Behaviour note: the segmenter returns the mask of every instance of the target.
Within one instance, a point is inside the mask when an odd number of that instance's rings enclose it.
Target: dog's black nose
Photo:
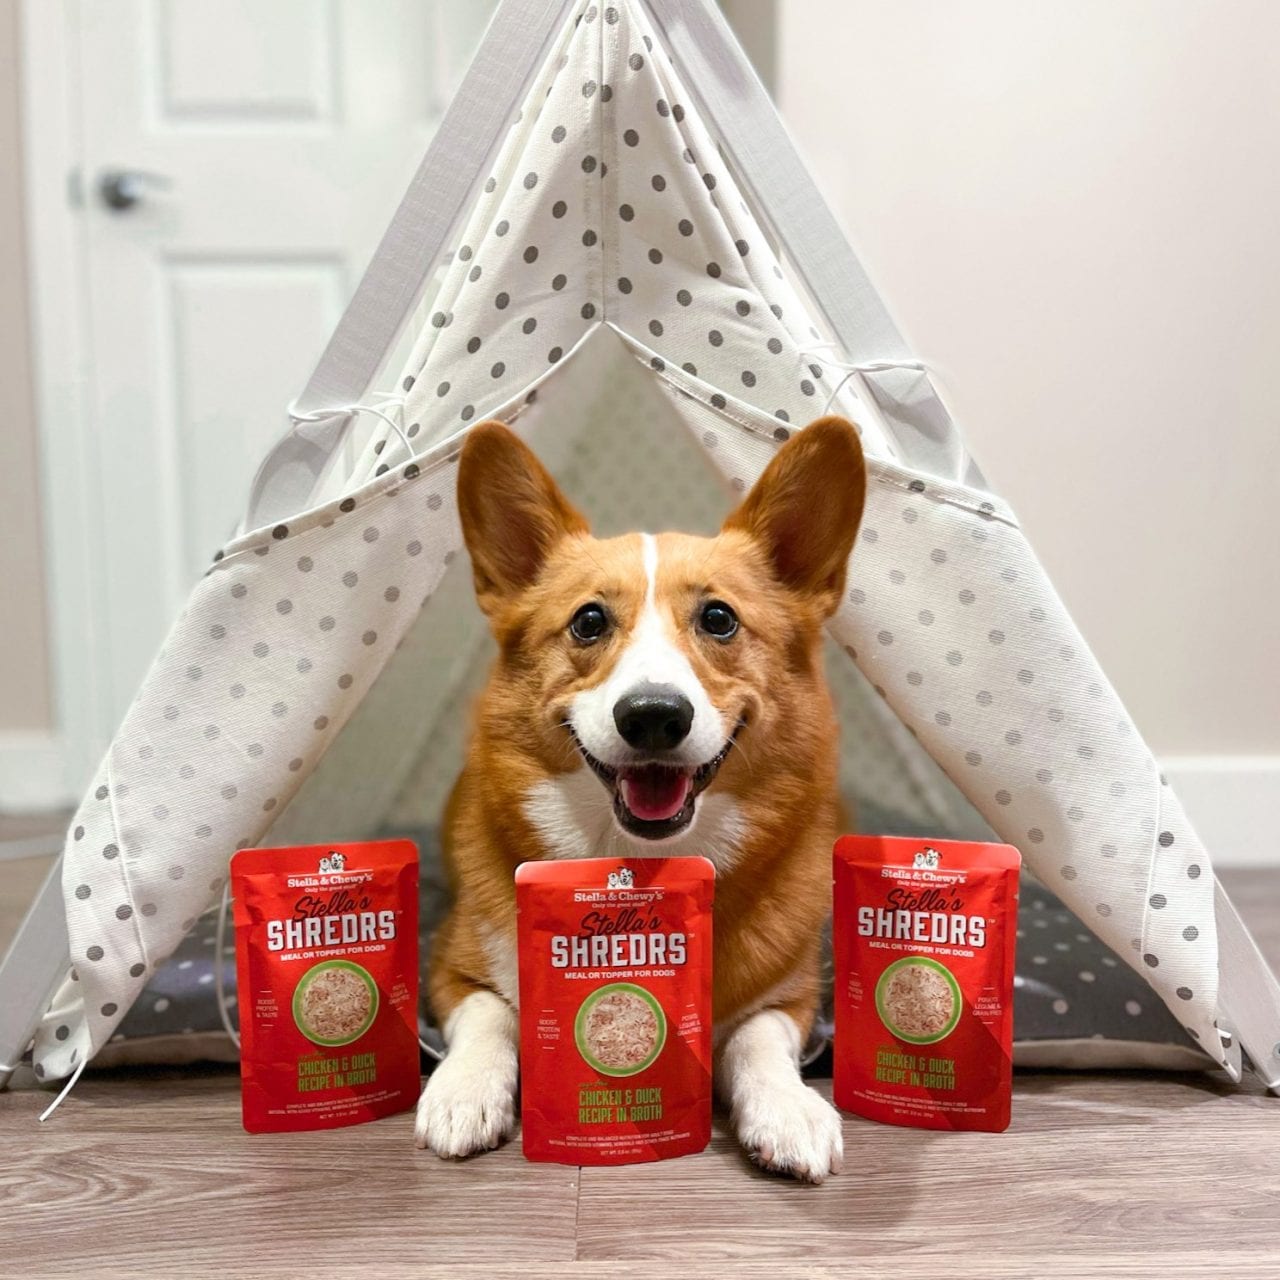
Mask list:
[[[667,750],[675,747],[687,737],[693,721],[694,709],[690,701],[676,688],[670,685],[645,684],[637,687],[621,698],[614,706],[613,713],[618,732],[631,747],[640,750]]]

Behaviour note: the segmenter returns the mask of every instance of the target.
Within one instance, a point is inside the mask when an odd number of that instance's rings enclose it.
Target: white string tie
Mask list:
[[[880,360],[860,362],[852,362],[821,354],[821,348],[839,349],[834,342],[824,342],[801,351],[800,356],[808,356],[829,368],[845,370],[844,376],[836,383],[821,410],[824,415],[829,412],[840,392],[851,378],[858,378],[865,394],[859,398],[865,400],[870,396],[870,390],[863,380],[864,374],[900,370],[928,373],[928,367],[924,361],[914,358],[899,360]]]
[[[67,1082],[54,1100],[38,1118],[40,1123],[44,1123],[64,1101],[78,1081],[87,1063],[87,1059],[82,1059],[77,1065]]]
[[[286,409],[287,416],[295,423],[316,423],[335,416],[365,413],[370,414],[382,420],[398,438],[408,457],[413,457],[415,451],[401,424],[379,406],[355,403],[323,410],[303,412],[297,408],[297,403],[293,400]],[[404,407],[404,398],[388,393],[381,393],[386,405],[402,415]]]

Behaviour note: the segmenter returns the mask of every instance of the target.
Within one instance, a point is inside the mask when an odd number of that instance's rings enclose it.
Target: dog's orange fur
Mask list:
[[[720,1028],[761,1006],[781,1009],[807,1030],[817,1003],[819,934],[830,904],[830,855],[837,823],[837,726],[822,667],[822,624],[838,605],[865,492],[865,469],[856,433],[841,419],[822,419],[792,437],[715,539],[660,534],[655,599],[716,707],[742,716],[747,725],[707,793],[731,793],[746,820],[740,854],[718,877],[715,902],[714,1018]],[[502,989],[492,967],[494,939],[514,947],[513,871],[521,861],[549,856],[521,806],[527,791],[548,777],[586,767],[563,723],[571,695],[605,679],[644,601],[646,585],[639,534],[598,541],[534,456],[502,424],[484,422],[471,431],[463,450],[458,483],[461,520],[474,567],[477,595],[498,641],[499,654],[479,702],[467,759],[446,814],[445,855],[456,901],[432,948],[429,985],[431,1002],[441,1021],[472,991]],[[579,606],[604,597],[619,622],[611,641],[586,648],[573,645],[565,629]],[[742,624],[732,644],[718,644],[687,625],[699,601],[712,596],[733,606]]]

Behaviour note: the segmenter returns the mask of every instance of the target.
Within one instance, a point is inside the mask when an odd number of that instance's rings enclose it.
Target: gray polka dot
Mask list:
[[[1201,873],[1201,867],[1197,864],[1191,864],[1187,869],[1187,874],[1190,879],[1198,879]]]
[[[974,603],[976,596],[970,589],[964,589],[959,592],[958,597],[959,601],[966,606]]]
[[[362,641],[365,646],[372,646],[377,640],[377,632],[372,630],[366,630],[362,636]]]
[[[1063,878],[1070,881],[1076,879],[1078,874],[1076,868],[1070,865],[1066,865],[1061,868],[1060,873]]]
[[[85,900],[89,898],[91,894],[91,887],[87,884],[80,884],[75,891],[75,897],[80,900]]]
[[[958,666],[962,664],[963,660],[963,656],[959,650],[952,650],[947,653],[946,660],[949,665]]]
[[[180,880],[185,876],[185,868],[180,865],[173,865],[168,868],[167,874],[170,879],[175,881]]]
[[[1155,954],[1147,952],[1143,956],[1143,962],[1149,967],[1158,967],[1159,963],[1159,959]]]
[[[323,715],[316,718],[313,724],[313,728],[317,731],[322,731],[327,728],[330,722],[328,717]]]
[[[1098,903],[1095,908],[1098,914],[1104,918],[1109,917],[1112,913],[1112,909],[1110,905],[1105,903]]]
[[[287,714],[288,706],[282,701],[277,701],[271,708],[273,716],[279,718]]]
[[[107,1017],[113,1016],[118,1011],[118,1005],[114,1002],[106,1002],[101,1007],[100,1011],[102,1016]]]
[[[968,764],[974,767],[980,766],[982,762],[982,757],[979,752],[970,750],[965,754],[965,759]]]
[[[342,578],[343,585],[349,588],[354,588],[358,582],[358,574],[353,571],[347,571]]]
[[[333,630],[336,624],[336,620],[331,616],[327,615],[319,620],[319,629],[326,632]]]
[[[1187,941],[1195,941],[1199,935],[1199,931],[1196,926],[1192,925],[1183,929],[1182,934],[1183,938]]]
[[[1161,832],[1158,838],[1159,845],[1163,848],[1167,848],[1173,845],[1174,841],[1174,837],[1172,833],[1166,830]]]
[[[91,961],[95,962],[101,960],[105,954],[103,948],[98,945],[93,945],[88,948],[86,952],[86,957]]]
[[[1027,831],[1027,836],[1030,841],[1035,844],[1043,843],[1045,837],[1041,829],[1033,827]]]
[[[908,684],[917,687],[921,686],[923,682],[923,677],[921,673],[917,671],[909,671],[906,676]]]
[[[923,626],[931,626],[935,620],[935,616],[932,611],[926,609],[919,612],[918,617],[918,622]]]
[[[148,902],[143,904],[140,908],[141,915],[149,918],[155,916],[158,909],[155,903]]]
[[[1016,730],[1010,730],[1004,735],[1004,739],[1008,745],[1013,746],[1020,745],[1023,739],[1021,733]]]
[[[352,674],[343,674],[337,681],[338,687],[344,690],[349,689],[354,682]]]
[[[1193,997],[1194,993],[1189,987],[1181,986],[1176,989],[1176,993],[1179,998],[1185,1001],[1190,1001]]]
[[[1040,769],[1036,771],[1035,778],[1041,783],[1046,785],[1052,783],[1054,776],[1051,770],[1045,769]]]
[[[892,632],[885,630],[881,630],[877,637],[880,644],[887,646],[892,644],[894,639]]]
[[[1002,630],[994,629],[988,632],[988,640],[993,645],[1002,645],[1005,641],[1005,634]]]
[[[111,860],[118,856],[119,851],[118,846],[114,843],[110,843],[105,845],[102,851],[103,858],[107,860]]]
[[[1003,806],[1009,805],[1012,800],[1011,794],[1006,790],[1000,790],[995,793],[995,799],[997,803]]]
[[[979,690],[975,696],[975,701],[981,706],[986,707],[991,705],[993,701],[992,694],[986,690]]]
[[[221,794],[223,799],[228,800],[234,799],[238,793],[238,788],[230,783],[221,787]]]

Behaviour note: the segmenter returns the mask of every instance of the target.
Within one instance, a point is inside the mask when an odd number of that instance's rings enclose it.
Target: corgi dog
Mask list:
[[[498,642],[498,656],[479,702],[467,758],[445,814],[445,859],[455,899],[429,958],[429,995],[449,1047],[418,1102],[415,1142],[445,1157],[462,1157],[500,1144],[514,1128],[518,1080],[517,963],[513,873],[529,859],[703,855],[715,864],[714,947],[715,1080],[741,1145],[760,1166],[815,1183],[838,1170],[843,1156],[838,1112],[802,1081],[797,1059],[819,1002],[819,937],[830,908],[831,854],[837,823],[837,725],[823,669],[822,625],[838,606],[867,488],[864,461],[855,428],[840,418],[824,418],[793,434],[713,539],[668,532],[597,539],[528,447],[501,423],[479,423],[465,439],[458,472],[459,512],[479,603]]]

